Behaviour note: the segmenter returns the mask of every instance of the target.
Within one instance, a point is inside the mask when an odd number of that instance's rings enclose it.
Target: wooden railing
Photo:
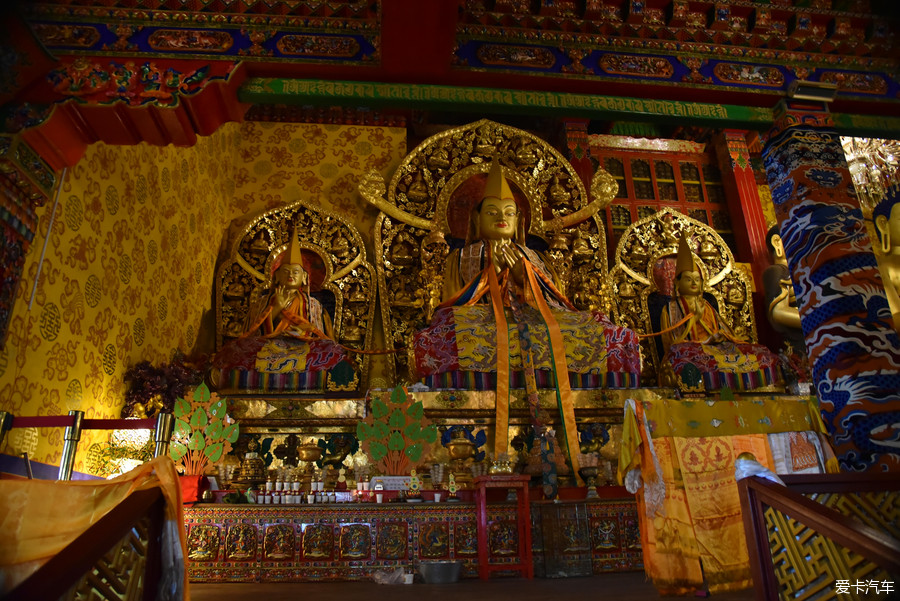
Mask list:
[[[900,519],[900,479],[893,475],[846,474],[784,476],[785,487],[757,476],[739,480],[743,517],[757,600],[807,600],[875,598],[884,593],[896,593],[900,574]],[[873,584],[884,589],[870,590]]]
[[[162,575],[161,552],[161,540],[164,516],[164,499],[159,487],[132,493],[5,597],[4,601],[66,600],[83,599],[143,601],[155,601]]]

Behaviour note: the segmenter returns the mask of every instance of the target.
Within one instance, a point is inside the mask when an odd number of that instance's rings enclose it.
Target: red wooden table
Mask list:
[[[488,580],[492,571],[519,571],[525,578],[532,579],[534,574],[532,555],[531,522],[529,490],[530,476],[515,474],[510,475],[489,475],[475,477],[477,522],[479,577],[483,580]],[[489,564],[488,520],[487,515],[487,490],[490,488],[517,489],[517,512],[518,546],[517,561],[513,563]]]

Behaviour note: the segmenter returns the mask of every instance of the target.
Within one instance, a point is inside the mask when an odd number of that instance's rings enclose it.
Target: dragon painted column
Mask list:
[[[768,180],[801,312],[801,321],[823,417],[842,469],[856,471],[871,470],[900,472],[900,338],[892,326],[891,313],[838,134],[837,135],[825,104],[784,100],[776,109],[776,120],[763,153]]]

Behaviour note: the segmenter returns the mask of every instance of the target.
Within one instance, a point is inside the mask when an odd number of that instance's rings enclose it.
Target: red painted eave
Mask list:
[[[224,123],[242,120],[248,106],[238,102],[237,91],[246,78],[246,71],[239,65],[226,80],[214,80],[194,94],[181,96],[174,107],[159,107],[155,105],[129,106],[121,102],[107,105],[90,105],[71,100],[56,105],[50,117],[41,125],[22,132],[23,138],[56,170],[76,164],[82,157],[88,145],[98,141],[114,145],[130,145],[144,142],[155,145],[191,146],[196,142],[197,136],[209,136]]]

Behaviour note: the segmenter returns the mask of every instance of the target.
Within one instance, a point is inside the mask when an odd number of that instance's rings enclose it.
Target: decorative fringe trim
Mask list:
[[[424,384],[432,389],[465,390],[496,390],[496,372],[483,372],[459,370],[426,376],[423,380]],[[615,388],[627,389],[639,387],[639,374],[621,372],[591,373],[584,374],[569,372],[569,381],[571,389],[592,389]],[[535,378],[538,389],[555,389],[552,373],[548,370],[535,370]],[[525,377],[523,371],[516,371],[511,374],[510,381],[510,389],[525,389]]]
[[[774,370],[770,368],[763,368],[753,372],[744,372],[740,373],[717,371],[703,373],[703,379],[706,390],[718,390],[726,387],[736,391],[750,391],[761,388],[774,385],[777,381],[776,375]]]
[[[325,381],[326,371],[313,371],[282,373],[265,373],[254,370],[221,370],[221,381],[223,389],[258,392],[322,391],[325,387]]]

